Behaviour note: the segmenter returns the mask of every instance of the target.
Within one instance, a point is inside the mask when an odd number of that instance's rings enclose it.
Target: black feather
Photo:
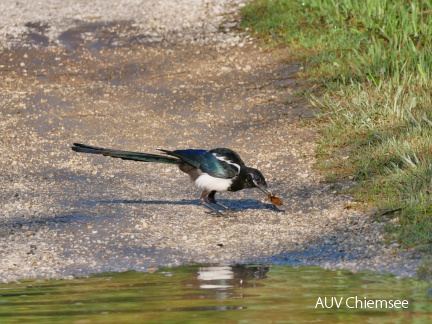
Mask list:
[[[72,150],[78,152],[95,154],[99,154],[116,158],[120,158],[125,160],[129,160],[145,162],[152,162],[170,164],[179,164],[180,160],[175,158],[153,154],[127,151],[108,149],[97,147],[87,145],[78,143],[73,143]]]

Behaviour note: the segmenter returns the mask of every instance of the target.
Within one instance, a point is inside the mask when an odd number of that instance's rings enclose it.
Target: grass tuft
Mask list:
[[[419,245],[432,243],[432,30],[432,5],[430,0],[363,0],[260,0],[253,1],[243,9],[243,25],[250,28],[271,45],[289,46],[296,60],[301,60],[304,64],[307,77],[326,86],[319,98],[311,96],[314,105],[322,107],[319,119],[326,121],[317,152],[319,159],[318,166],[326,171],[330,180],[355,179],[358,183],[353,192],[359,200],[374,203],[380,210],[398,210],[391,215],[392,220],[387,227],[389,232],[395,234],[404,245]]]

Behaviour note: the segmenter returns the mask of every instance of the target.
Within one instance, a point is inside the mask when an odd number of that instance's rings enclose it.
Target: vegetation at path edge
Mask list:
[[[310,94],[310,100],[322,109],[315,122],[324,122],[318,149],[318,167],[326,170],[329,180],[355,180],[356,184],[351,190],[357,199],[375,204],[379,210],[388,211],[378,218],[388,218],[388,235],[395,235],[405,246],[415,246],[427,252],[432,252],[432,29],[432,0],[405,0],[258,0],[250,2],[242,11],[243,24],[272,46],[289,46],[296,60],[303,61],[305,77],[323,86],[319,97]]]

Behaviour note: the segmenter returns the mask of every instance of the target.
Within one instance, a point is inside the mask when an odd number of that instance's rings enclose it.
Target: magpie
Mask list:
[[[268,196],[270,193],[267,189],[267,184],[263,175],[259,170],[253,168],[247,167],[243,161],[237,153],[230,149],[224,148],[218,148],[210,150],[190,149],[169,151],[171,150],[157,149],[167,155],[161,155],[118,150],[101,148],[78,143],[73,143],[72,150],[76,152],[96,154],[129,160],[145,162],[152,162],[177,165],[181,171],[189,175],[195,186],[203,191],[200,197],[200,203],[209,208],[219,216],[226,216],[208,203],[217,205],[228,211],[228,207],[216,201],[215,196],[216,192],[231,191],[237,191],[249,188],[257,188]]]

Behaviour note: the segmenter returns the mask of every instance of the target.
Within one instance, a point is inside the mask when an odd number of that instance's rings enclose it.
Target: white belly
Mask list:
[[[213,177],[207,174],[208,173],[204,173],[198,177],[195,181],[195,185],[199,188],[203,190],[216,191],[227,191],[227,190],[231,185],[233,180],[231,179],[226,179]]]

